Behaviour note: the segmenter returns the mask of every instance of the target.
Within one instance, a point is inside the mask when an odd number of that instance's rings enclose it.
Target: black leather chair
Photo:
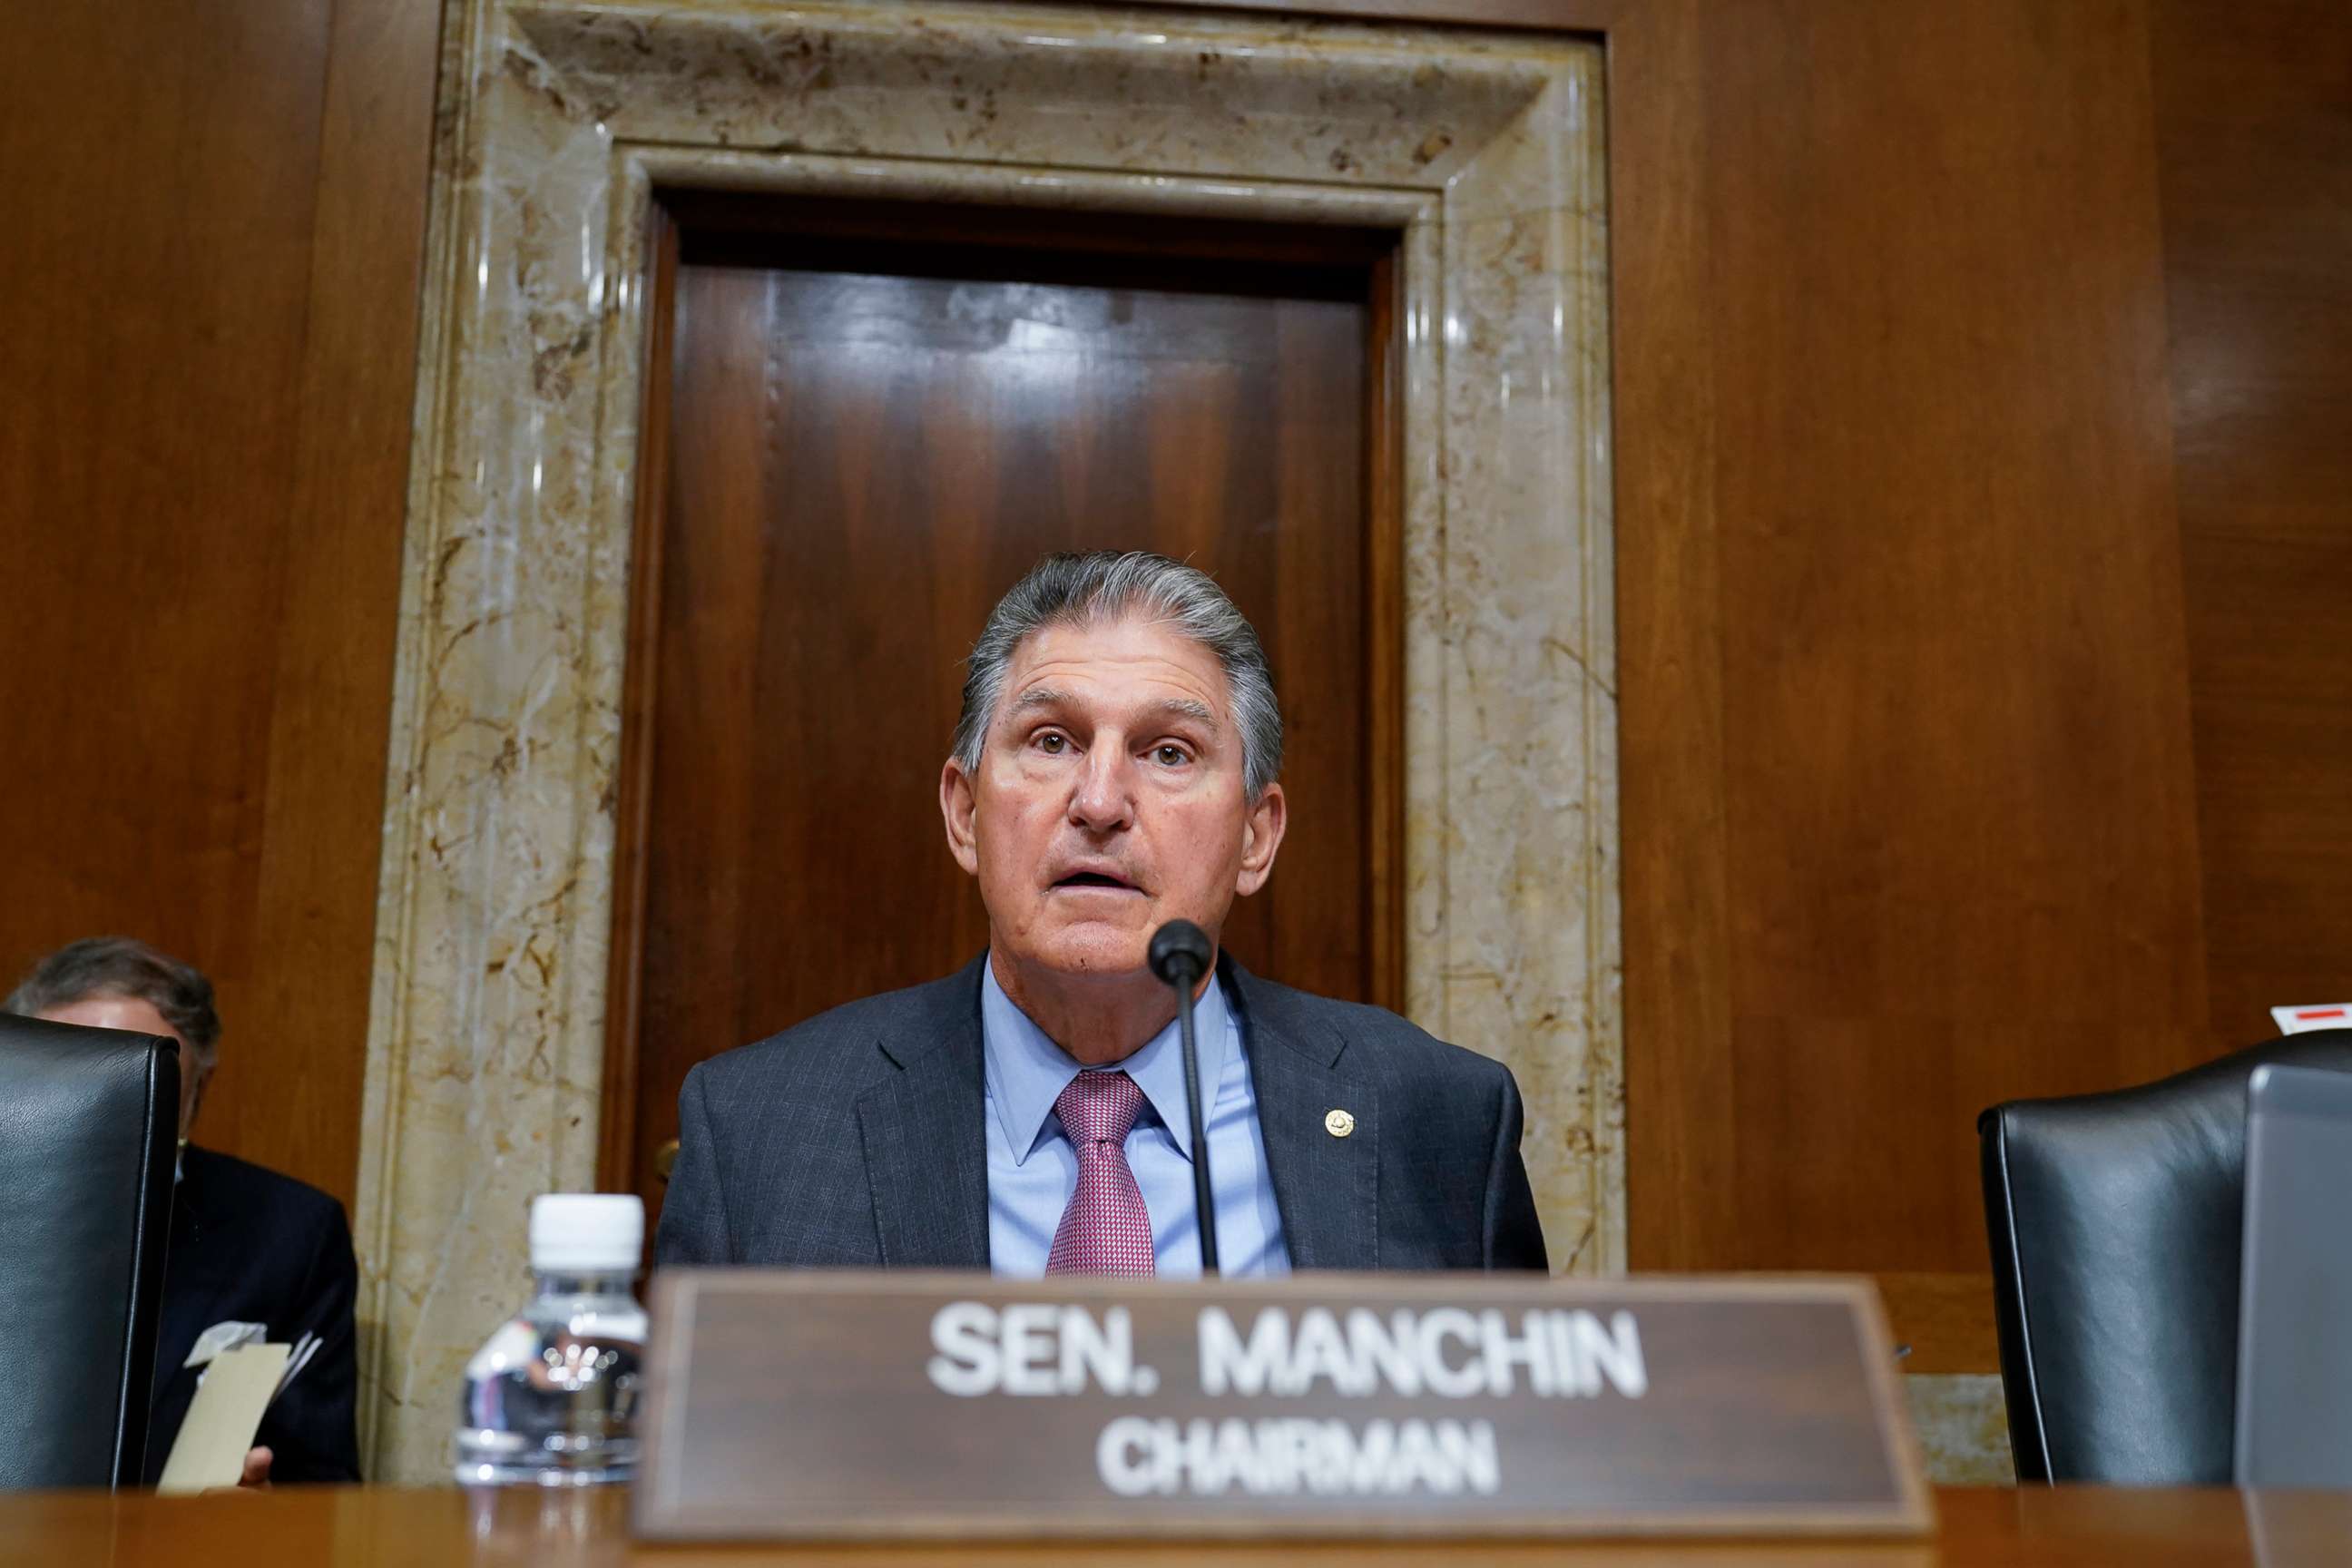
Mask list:
[[[0,1489],[137,1484],[144,1454],[173,1192],[179,1095],[177,1048],[169,1040],[0,1015],[0,1363],[8,1381],[0,1403]]]
[[[2152,1485],[2230,1484],[2232,1468],[2247,1078],[2256,1065],[2277,1062],[2352,1070],[2352,1029],[2304,1034],[2251,1047],[2149,1085],[2087,1096],[2002,1103],[1979,1119],[2003,1382],[2016,1468],[2020,1480]]]

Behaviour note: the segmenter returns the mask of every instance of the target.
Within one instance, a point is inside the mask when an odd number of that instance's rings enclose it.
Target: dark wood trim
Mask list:
[[[682,263],[1043,283],[1211,291],[1248,296],[1353,300],[1361,298],[1366,270],[1395,247],[1395,232],[1386,228],[916,201],[799,196],[784,199],[757,192],[665,191],[660,198],[681,234]]]
[[[1608,37],[1612,370],[1623,1007],[1629,1266],[1641,1270],[1715,1264],[1689,1244],[1722,1234],[1732,1196],[1731,981],[1716,482],[1716,402],[1709,328],[1709,218],[1705,189],[1706,117],[1697,0],[1655,0],[1618,9]],[[1675,1106],[1674,1126],[1644,1121],[1644,1106]]]
[[[331,9],[318,140],[309,269],[301,336],[300,382],[285,414],[297,422],[275,624],[275,699],[270,704],[258,879],[249,942],[255,963],[244,1010],[294,1055],[249,1058],[250,1109],[226,1123],[215,1099],[209,1131],[235,1152],[316,1184],[349,1204],[357,1191],[404,531],[409,477],[440,5],[350,0]],[[168,190],[174,204],[195,199],[185,166],[145,187],[111,190],[108,204],[135,204]],[[186,339],[211,307],[183,300],[173,336]],[[256,493],[248,550],[271,534],[262,517],[271,505]],[[239,352],[263,363],[268,345],[247,340]],[[184,390],[196,403],[225,390],[191,384]],[[208,416],[194,416],[187,430],[209,428]],[[145,929],[145,913],[119,921]],[[172,819],[160,799],[155,824]]]
[[[642,962],[651,803],[651,719],[657,692],[663,540],[669,476],[669,413],[680,229],[658,201],[653,205],[647,238],[650,282],[646,296],[636,500],[631,548],[630,595],[616,804],[612,933],[608,963],[606,1040],[599,1143],[598,1184],[601,1191],[635,1191]]]
[[[1370,681],[1366,765],[1371,907],[1368,911],[1370,1000],[1400,1013],[1404,1007],[1406,908],[1404,677],[1405,669],[1403,421],[1403,334],[1406,321],[1402,260],[1395,249],[1374,263],[1368,290],[1365,423],[1366,468],[1363,493],[1368,527],[1365,643]]]

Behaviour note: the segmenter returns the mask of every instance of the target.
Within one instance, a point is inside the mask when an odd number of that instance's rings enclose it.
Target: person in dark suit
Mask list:
[[[1286,828],[1280,709],[1255,631],[1204,573],[1145,552],[1048,556],[998,603],[973,649],[940,795],[950,853],[978,882],[990,923],[989,950],[955,976],[846,1005],[693,1068],[680,1094],[680,1143],[656,1237],[662,1265],[988,1268],[1000,1274],[1198,1272],[1189,1132],[1171,991],[1146,966],[1149,938],[1167,920],[1190,919],[1215,940],[1234,902],[1266,881]],[[1545,1268],[1546,1251],[1519,1147],[1523,1105],[1509,1070],[1380,1009],[1313,996],[1254,976],[1223,953],[1196,995],[1201,1077],[1223,1273],[1262,1276],[1300,1268]]]
[[[210,983],[200,972],[134,940],[110,937],[76,942],[43,959],[0,1007],[7,1012],[171,1038],[180,1048],[180,1155],[163,1300],[145,1480],[157,1480],[210,1356],[247,1340],[315,1347],[265,1416],[242,1479],[247,1486],[273,1481],[355,1481],[360,1479],[355,1432],[356,1357],[353,1319],[357,1270],[344,1210],[334,1198],[290,1177],[189,1143],[188,1136],[216,1060],[220,1027]]]

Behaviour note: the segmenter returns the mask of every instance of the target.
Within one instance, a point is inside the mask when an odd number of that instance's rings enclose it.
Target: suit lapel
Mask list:
[[[1256,980],[1226,957],[1220,965],[1239,1014],[1248,1051],[1257,1113],[1290,1262],[1297,1269],[1370,1269],[1378,1268],[1378,1104],[1373,1087],[1339,1070],[1348,1043],[1337,1030],[1285,1005],[1285,994]],[[1334,1110],[1347,1111],[1354,1122],[1347,1137],[1334,1136],[1326,1121]]]
[[[988,1268],[988,1205],[982,1057],[979,1005],[979,962],[935,991],[935,999],[908,1027],[877,1043],[899,1070],[864,1093],[857,1101],[858,1120],[884,1267],[979,1268]]]

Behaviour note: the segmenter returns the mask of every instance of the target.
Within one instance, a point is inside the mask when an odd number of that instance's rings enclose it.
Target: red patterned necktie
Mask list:
[[[1124,1072],[1081,1071],[1056,1098],[1055,1109],[1078,1153],[1076,1185],[1055,1232],[1045,1269],[1049,1275],[1068,1273],[1151,1277],[1156,1272],[1153,1237],[1149,1212],[1125,1154],[1124,1142],[1144,1103],[1142,1089]]]

